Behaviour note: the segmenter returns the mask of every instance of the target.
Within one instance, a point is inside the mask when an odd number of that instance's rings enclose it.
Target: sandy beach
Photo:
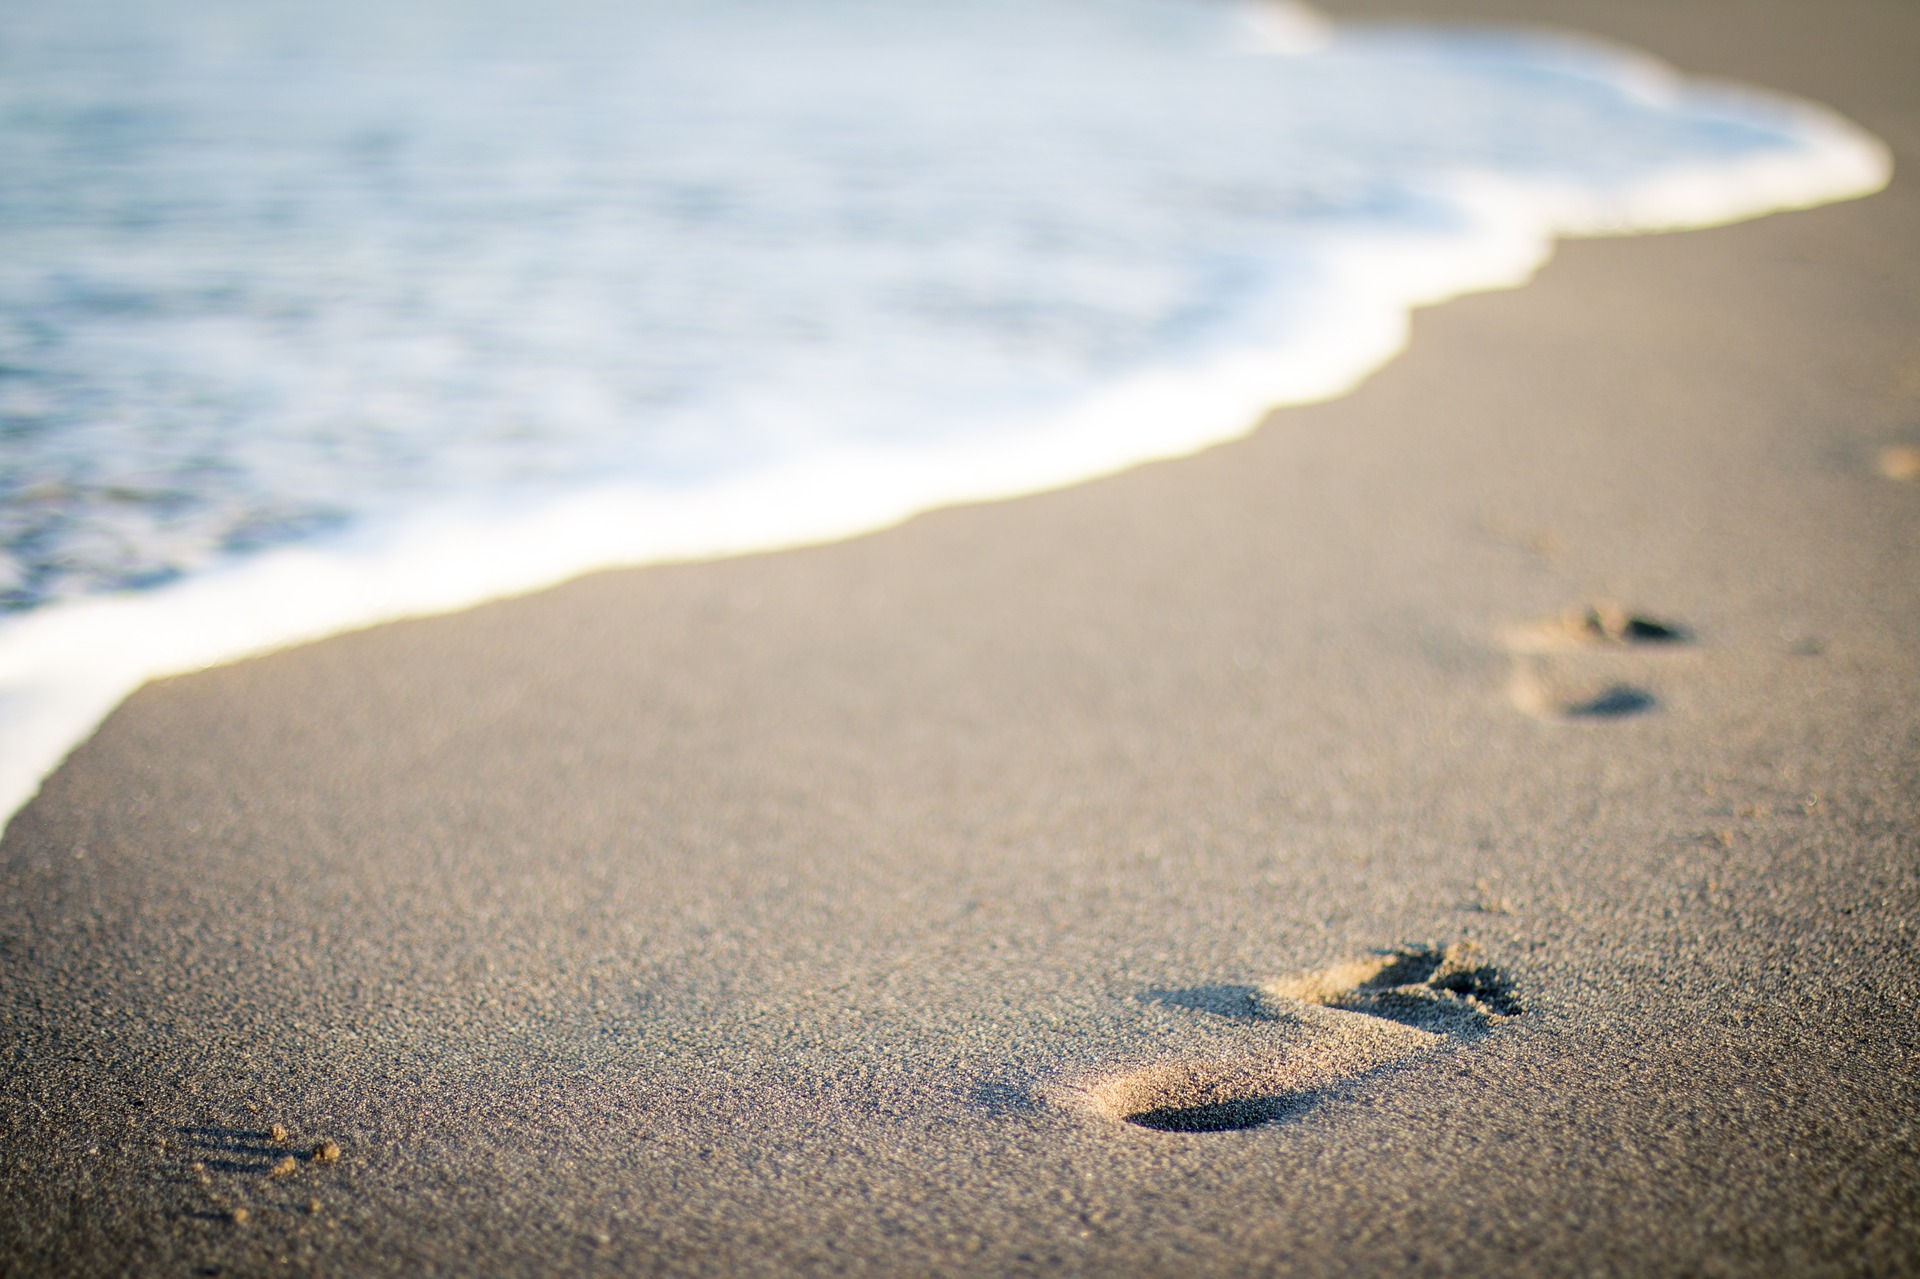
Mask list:
[[[48,781],[0,847],[0,1274],[1628,1274],[1920,1274],[1920,490],[1897,450],[1920,444],[1920,9],[1900,1],[1342,0],[1336,19],[1477,19],[1555,25],[1623,41],[1678,65],[1825,102],[1888,142],[1901,172],[1879,196],[1709,231],[1567,243],[1533,284],[1422,311],[1409,352],[1343,400],[1276,413],[1244,441],[1044,496],[943,511],[827,548],[594,575],[539,595],[358,633],[142,688]]]

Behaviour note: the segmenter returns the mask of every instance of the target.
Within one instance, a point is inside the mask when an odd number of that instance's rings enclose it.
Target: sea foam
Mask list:
[[[0,813],[13,814],[74,745],[140,683],[354,628],[536,590],[591,569],[728,555],[847,538],[941,505],[1031,494],[1244,435],[1270,407],[1338,397],[1404,347],[1411,308],[1528,280],[1559,237],[1701,227],[1871,193],[1891,174],[1885,147],[1829,110],[1768,93],[1686,80],[1645,56],[1581,38],[1485,30],[1335,26],[1300,6],[1172,0],[676,0],[274,5],[217,0],[10,7],[0,78],[0,534]]]

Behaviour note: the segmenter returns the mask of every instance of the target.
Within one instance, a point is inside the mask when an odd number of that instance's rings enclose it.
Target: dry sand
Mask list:
[[[1920,489],[1883,458],[1920,442],[1920,186],[1904,177],[1873,199],[1706,233],[1571,244],[1533,286],[1423,313],[1411,352],[1345,401],[1276,415],[1248,441],[1038,499],[950,511],[830,549],[592,577],[537,597],[380,629],[144,688],[68,761],[0,846],[0,1271],[11,1273],[357,1273],[1920,1274]],[[1548,20],[1626,39],[1686,66],[1810,95],[1856,117],[1920,172],[1920,9],[1904,1],[1428,0],[1422,13]],[[1336,966],[1400,945],[1392,974]],[[1631,627],[1635,614],[1685,632],[1664,644]]]

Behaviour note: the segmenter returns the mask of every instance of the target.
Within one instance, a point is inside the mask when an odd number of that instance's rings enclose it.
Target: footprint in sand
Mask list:
[[[1055,1099],[1081,1112],[1165,1132],[1194,1133],[1247,1129],[1274,1121],[1305,1107],[1323,1089],[1452,1041],[1477,1039],[1522,1011],[1505,976],[1475,957],[1471,947],[1405,947],[1318,971],[1252,985],[1149,992],[1149,998],[1163,1005],[1260,1024],[1268,1042],[1263,1050],[1224,1058],[1173,1057],[1124,1072],[1081,1080],[1054,1091]]]
[[[1508,685],[1509,697],[1518,708],[1542,719],[1580,721],[1617,719],[1657,708],[1658,700],[1648,688],[1623,678],[1615,668],[1619,657],[1688,648],[1693,642],[1692,633],[1677,624],[1637,614],[1613,604],[1596,604],[1506,630],[1501,636],[1502,645],[1513,659]]]

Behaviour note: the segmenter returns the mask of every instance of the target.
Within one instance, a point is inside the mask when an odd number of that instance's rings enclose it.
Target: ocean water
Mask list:
[[[1067,484],[1243,434],[1267,406],[1339,395],[1402,347],[1410,307],[1526,280],[1559,236],[1682,229],[1865,194],[1888,180],[1884,147],[1825,109],[1759,91],[1691,82],[1632,52],[1572,38],[1491,30],[1333,26],[1295,5],[1197,0],[181,0],[0,0],[0,814],[10,814],[116,702],[144,680],[349,628],[534,589],[594,567],[733,553],[853,535],[934,506]]]

